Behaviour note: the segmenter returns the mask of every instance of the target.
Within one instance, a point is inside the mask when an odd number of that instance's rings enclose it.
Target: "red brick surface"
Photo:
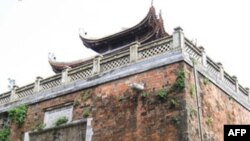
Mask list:
[[[200,91],[201,99],[201,121],[203,137],[205,141],[209,140],[212,141],[224,141],[224,124],[250,124],[250,112],[239,104],[235,100],[231,98],[223,91],[211,82],[206,83],[205,77],[199,74],[199,84],[201,92]],[[195,141],[201,141],[198,137],[198,119],[196,115],[191,116],[191,109],[197,112],[197,108],[196,104],[197,100],[196,97],[190,94],[186,94],[186,100],[188,104],[187,109],[189,109],[188,124],[188,131],[190,140]],[[187,66],[185,71],[188,75],[187,79],[189,83],[187,83],[187,88],[189,92],[194,85],[194,80],[193,73],[191,68]]]
[[[89,117],[93,117],[92,125],[94,134],[93,141],[184,141],[188,138],[192,141],[199,141],[199,127],[197,113],[197,101],[196,96],[192,93],[192,89],[195,85],[194,80],[193,69],[189,66],[183,63],[177,63],[145,72],[93,87],[69,94],[68,95],[45,101],[29,106],[26,120],[24,124],[21,128],[17,128],[12,124],[10,141],[21,141],[23,133],[30,130],[38,124],[43,123],[44,117],[44,110],[48,108],[70,102],[74,104],[73,116],[73,120],[82,119],[85,111],[90,111]],[[203,136],[205,140],[219,141],[223,141],[223,124],[245,124],[250,123],[250,113],[238,103],[231,99],[222,91],[212,83],[204,84],[204,77],[199,74],[199,83],[201,90],[201,96],[202,126]],[[157,98],[157,92],[162,89],[169,89],[175,82],[177,72],[184,68],[186,76],[186,88],[180,92],[170,92],[165,100]],[[140,93],[128,87],[132,83],[145,83],[145,88],[144,92],[149,95],[143,98]],[[171,103],[174,99],[178,102],[178,106],[174,107]],[[208,125],[209,118],[213,120]]]
[[[23,133],[30,130],[40,123],[43,123],[44,115],[44,110],[48,108],[70,102],[74,103],[73,120],[82,119],[84,111],[90,109],[90,117],[93,117],[92,125],[94,133],[93,138],[94,141],[158,141],[178,141],[180,139],[176,123],[173,123],[172,118],[181,113],[181,107],[175,108],[171,108],[168,100],[160,100],[156,95],[159,90],[170,86],[175,82],[176,74],[182,66],[181,64],[173,64],[160,68],[159,68],[135,75],[87,89],[83,90],[64,96],[38,103],[33,105],[29,105],[27,116],[27,118],[24,124],[21,128],[17,129],[13,123],[12,128],[10,140],[15,141],[21,140],[21,137]],[[142,98],[139,91],[138,93],[127,86],[132,83],[145,83],[145,92],[149,94],[149,96]],[[177,97],[181,98],[182,94],[172,94],[172,97]]]

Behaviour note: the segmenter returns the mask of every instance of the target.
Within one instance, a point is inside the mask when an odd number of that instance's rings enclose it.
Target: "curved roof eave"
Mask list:
[[[94,57],[87,57],[89,58],[77,60],[69,62],[58,62],[53,60],[49,60],[49,63],[55,73],[59,73],[60,72],[68,67],[74,68],[75,67],[79,66],[83,64],[85,64],[92,60]]]
[[[151,6],[149,11],[145,18],[142,21],[136,25],[132,27],[122,31],[116,33],[102,38],[96,39],[90,39],[83,37],[80,35],[79,35],[81,39],[85,46],[90,47],[90,45],[89,44],[103,41],[111,39],[115,37],[117,37],[117,38],[122,35],[127,34],[128,34],[134,31],[140,27],[144,26],[142,25],[146,25],[150,22],[147,21],[149,20],[151,16],[155,16],[156,17],[155,8],[152,6]],[[157,18],[153,18],[156,19],[157,19]]]

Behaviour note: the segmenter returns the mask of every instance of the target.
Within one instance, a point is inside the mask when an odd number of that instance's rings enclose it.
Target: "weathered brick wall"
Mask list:
[[[201,116],[201,125],[203,136],[204,141],[224,141],[224,133],[223,129],[224,124],[250,124],[250,112],[219,88],[205,77],[198,73],[198,84],[200,88],[200,94]],[[197,113],[198,112],[197,105],[197,101],[195,93],[195,84],[193,70],[192,68],[186,65],[185,71],[188,75],[187,79],[189,83],[187,83],[187,88],[190,93],[186,95],[187,107],[189,116],[187,117],[188,121],[188,129],[190,140],[195,141],[199,141],[199,129]]]
[[[21,128],[17,128],[15,124],[11,124],[11,132],[10,141],[21,141],[23,133],[31,130],[35,127],[43,122],[45,109],[68,103],[74,104],[73,113],[73,120],[78,120],[83,118],[83,112],[90,111],[88,116],[93,117],[92,126],[94,134],[92,140],[97,141],[107,140],[112,141],[132,141],[136,140],[151,141],[159,141],[163,140],[168,141],[181,141],[186,140],[199,141],[199,129],[201,128],[203,139],[205,140],[223,141],[223,124],[246,124],[250,122],[250,112],[243,107],[215,85],[198,73],[198,85],[200,89],[201,123],[199,126],[195,78],[194,77],[193,68],[186,64],[180,62],[138,74],[76,92],[70,94],[34,104],[28,106],[27,119]],[[186,83],[185,89],[179,92],[170,89],[176,82],[177,73],[181,70],[185,71]],[[145,89],[142,93],[131,89],[128,84],[135,83],[145,83]],[[163,100],[156,95],[163,89],[167,91],[167,95]]]
[[[184,70],[186,74],[186,82],[187,80],[186,87],[186,92],[185,99],[187,104],[186,108],[187,112],[187,124],[188,132],[187,130],[188,137],[190,141],[200,141],[199,138],[199,123],[197,113],[198,112],[197,103],[196,103],[197,101],[195,93],[196,93],[195,88],[195,82],[194,77],[193,70],[190,66],[186,65],[185,64]]]
[[[203,121],[202,123],[206,132],[211,133],[214,137],[214,139],[219,141],[223,141],[223,125],[226,124],[249,124],[250,122],[250,112],[242,106],[229,96],[222,91],[217,87],[214,84],[210,83],[206,85],[202,82],[204,82],[204,78],[200,77],[199,82],[201,86],[202,94],[201,100],[202,102],[202,109]]]
[[[77,120],[83,118],[83,112],[90,110],[90,117],[93,117],[92,124],[94,134],[92,139],[95,141],[101,141],[105,140],[114,141],[132,141],[136,140],[151,141],[159,141],[163,140],[170,141],[174,141],[183,140],[186,135],[186,109],[185,111],[186,104],[183,97],[184,97],[185,90],[178,92],[170,92],[164,99],[160,99],[157,95],[158,92],[163,89],[169,89],[175,82],[177,72],[183,68],[184,64],[182,63],[176,63],[135,75],[83,90],[64,96],[31,105],[28,106],[27,118],[23,126],[17,129],[14,124],[12,124],[10,141],[16,141],[21,140],[21,137],[24,132],[29,131],[37,125],[43,123],[44,117],[44,110],[48,108],[70,102],[74,103],[73,120]],[[142,93],[131,89],[128,85],[134,82],[145,84],[145,90],[143,93],[147,96],[142,97]]]

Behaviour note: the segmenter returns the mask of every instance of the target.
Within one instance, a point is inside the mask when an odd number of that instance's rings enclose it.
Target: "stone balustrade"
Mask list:
[[[186,38],[185,47],[184,49],[187,54],[188,52],[189,57],[199,63],[203,65],[212,76],[213,77],[216,79],[218,79],[218,78],[223,82],[225,86],[239,94],[239,95],[245,99],[249,99],[250,102],[249,89],[247,88],[245,88],[238,83],[238,81],[237,77],[229,75],[224,69],[222,63],[216,63],[210,58],[206,55],[204,47],[201,47],[197,48],[192,42],[187,39]]]
[[[239,84],[237,78],[232,76],[225,72],[221,63],[216,63],[210,58],[206,54],[204,47],[197,47],[190,41],[184,37],[183,30],[179,27],[174,30],[174,35],[160,39],[141,45],[137,42],[132,43],[123,47],[101,55],[99,55],[91,59],[86,61],[85,64],[75,68],[67,68],[61,73],[55,75],[51,77],[44,79],[40,77],[37,77],[34,83],[21,87],[14,87],[13,90],[2,94],[0,94],[0,105],[19,100],[30,95],[31,95],[54,88],[61,85],[65,85],[69,83],[78,81],[86,79],[93,76],[101,73],[105,73],[118,68],[123,67],[132,63],[152,57],[166,53],[170,53],[175,50],[180,50],[192,60],[194,64],[198,63],[215,79],[220,79],[223,83],[227,87],[243,97],[250,101],[249,90],[248,88],[245,88]]]

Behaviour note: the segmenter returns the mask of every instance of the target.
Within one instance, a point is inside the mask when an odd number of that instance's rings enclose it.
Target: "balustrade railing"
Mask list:
[[[11,92],[7,92],[0,95],[0,105],[3,104],[8,103],[10,100]]]
[[[189,55],[190,59],[194,61],[203,65],[206,69],[216,80],[219,76],[227,87],[237,92],[241,95],[250,99],[249,94],[249,89],[246,89],[239,85],[234,78],[224,71],[222,66],[219,65],[206,56],[204,48],[198,48],[191,42],[183,36],[182,30],[179,28],[174,32],[173,36],[171,36],[160,39],[141,45],[136,42],[123,47],[104,54],[91,59],[86,61],[83,65],[73,68],[67,68],[64,72],[60,73],[48,78],[44,79],[40,78],[36,80],[36,82],[13,90],[2,94],[0,94],[0,105],[7,103],[14,100],[18,100],[42,91],[57,87],[66,83],[68,83],[86,79],[98,73],[107,72],[132,63],[136,61],[145,59],[165,53],[170,52],[176,49],[181,50],[185,53]],[[182,37],[184,39],[178,39]],[[13,93],[16,96],[12,96]]]
[[[236,89],[236,84],[233,78],[227,73],[225,73],[224,78],[224,82],[227,86],[235,91]]]
[[[195,63],[202,63],[202,52],[191,43],[190,41],[186,40],[184,47],[184,51],[188,54],[193,61],[195,61]]]
[[[220,69],[218,65],[208,57],[207,58],[207,70],[212,73],[213,76],[214,74],[214,77],[220,77]]]
[[[215,63],[212,59],[207,56],[205,56],[205,64],[203,64],[202,60],[203,54],[201,53],[205,51],[200,49],[194,45],[187,39],[185,39],[185,42],[184,51],[189,54],[189,55],[191,59],[195,59],[195,61],[204,65],[210,75],[211,75],[216,79],[221,79],[225,86],[239,94],[242,97],[244,97],[244,99],[248,99],[250,100],[248,89],[245,88],[238,84],[237,80],[232,76],[231,76],[223,70],[222,64]],[[203,46],[202,49],[204,49]]]
[[[34,83],[27,85],[16,89],[16,93],[19,99],[20,98],[25,97],[33,94],[34,87]]]
[[[172,49],[172,43],[171,39],[173,38],[168,38],[164,40],[158,40],[158,42],[155,42],[155,41],[152,43],[141,46],[138,49],[138,58],[139,60],[151,57],[152,56],[158,55],[169,51]]]
[[[248,91],[241,85],[239,85],[239,91],[240,95],[244,96],[246,99],[248,96]]]
[[[59,74],[61,73],[57,74],[51,77],[41,80],[40,85],[41,91],[49,89],[57,86],[61,85],[61,74]]]
[[[94,58],[86,61],[83,65],[73,68],[68,70],[66,78],[63,78],[63,73],[65,72],[60,73],[48,78],[44,79],[43,79],[39,77],[39,84],[38,82],[34,83],[18,88],[16,88],[14,92],[15,96],[13,99],[11,96],[12,92],[11,91],[0,95],[0,105],[7,103],[14,100],[18,100],[36,93],[39,92],[51,89],[64,84],[65,83],[77,81],[86,79],[91,76],[95,75],[94,69],[95,65],[99,65],[96,67],[100,67],[99,73],[108,71],[113,70],[131,63],[131,56],[130,47],[134,45],[134,43],[132,43],[120,49],[117,49],[110,52],[104,54],[99,58],[101,58],[99,63],[95,64],[94,62]],[[138,50],[136,54],[140,56],[133,59],[140,60],[166,52],[171,50],[172,39],[171,35],[170,37],[165,38],[154,41],[153,42],[142,45],[138,45]],[[62,79],[67,79],[66,81]]]
[[[104,72],[115,69],[130,63],[130,59],[129,48],[120,52],[113,52],[109,54],[104,55],[100,62],[100,71],[103,72]]]
[[[89,77],[92,75],[92,66],[93,68],[92,61],[90,65],[90,63],[88,64],[85,65],[87,66],[80,67],[76,69],[76,68],[70,70],[69,73],[69,81],[74,81],[88,78]]]

